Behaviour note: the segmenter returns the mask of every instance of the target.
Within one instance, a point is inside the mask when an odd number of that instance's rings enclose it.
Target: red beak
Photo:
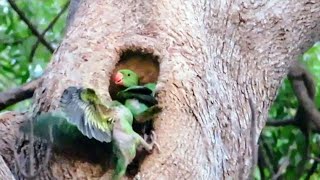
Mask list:
[[[118,72],[114,75],[114,81],[116,85],[123,85],[123,80],[122,82],[123,77],[122,73]]]

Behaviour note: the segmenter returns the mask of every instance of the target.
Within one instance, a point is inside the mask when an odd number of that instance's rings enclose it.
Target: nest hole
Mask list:
[[[115,67],[112,74],[115,74],[118,70],[123,69],[129,69],[133,71],[138,74],[139,78],[139,85],[143,85],[147,83],[157,83],[160,68],[159,65],[159,57],[155,55],[151,52],[146,50],[140,49],[128,49],[119,53],[119,60]],[[147,154],[145,151],[137,151],[136,157],[130,164],[127,168],[127,175],[132,177],[137,173],[140,166]],[[143,128],[145,131],[144,133],[150,134],[151,130],[153,129],[152,120],[142,124],[138,123],[133,123],[133,130],[143,136]],[[113,81],[111,76],[109,91],[110,95],[113,100],[117,100],[116,95],[117,93],[125,88],[117,86]]]
[[[132,50],[131,49],[120,52],[119,60],[115,67],[114,71],[113,69],[113,74],[115,74],[118,70],[123,69],[129,69],[133,71],[138,74],[139,78],[139,85],[143,85],[147,83],[156,83],[158,79],[159,73],[159,60],[158,62],[159,57],[154,55],[153,53],[147,52],[141,49],[136,50]],[[116,95],[118,91],[122,90],[121,87],[116,86],[114,82],[113,82],[111,77],[110,81],[110,85],[109,90],[110,95],[113,100],[116,99]]]

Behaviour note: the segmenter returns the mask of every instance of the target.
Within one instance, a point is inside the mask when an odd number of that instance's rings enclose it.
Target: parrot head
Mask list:
[[[128,69],[122,69],[118,71],[117,71],[114,76],[114,82],[116,85],[120,85],[126,87],[130,87],[138,85],[138,81],[139,79],[138,75],[134,72]]]

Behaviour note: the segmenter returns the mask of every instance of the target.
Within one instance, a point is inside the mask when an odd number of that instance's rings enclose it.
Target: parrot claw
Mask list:
[[[147,141],[149,137],[145,132],[143,135],[144,140]]]
[[[157,138],[156,133],[153,131],[151,131],[151,137],[150,135],[151,142],[151,146],[156,148],[158,151],[158,153],[161,153],[160,147],[158,143],[156,142]]]
[[[143,136],[143,140],[147,143],[144,147],[144,149],[148,151],[150,153],[151,153],[155,146],[156,149],[157,147],[157,149],[160,154],[160,147],[158,143],[156,141],[157,138],[155,132],[153,131],[152,130],[150,135],[144,134]],[[142,147],[138,147],[139,150]],[[151,143],[148,143],[149,142]]]

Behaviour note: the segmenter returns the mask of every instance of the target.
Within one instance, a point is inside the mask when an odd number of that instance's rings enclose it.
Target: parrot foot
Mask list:
[[[152,129],[151,134],[149,137],[147,134],[144,134],[144,139],[147,141],[149,138],[150,137],[151,142],[150,144],[151,146],[156,148],[158,151],[158,153],[161,153],[160,147],[158,143],[156,142],[157,138],[156,134]],[[151,151],[153,149],[152,147]]]

